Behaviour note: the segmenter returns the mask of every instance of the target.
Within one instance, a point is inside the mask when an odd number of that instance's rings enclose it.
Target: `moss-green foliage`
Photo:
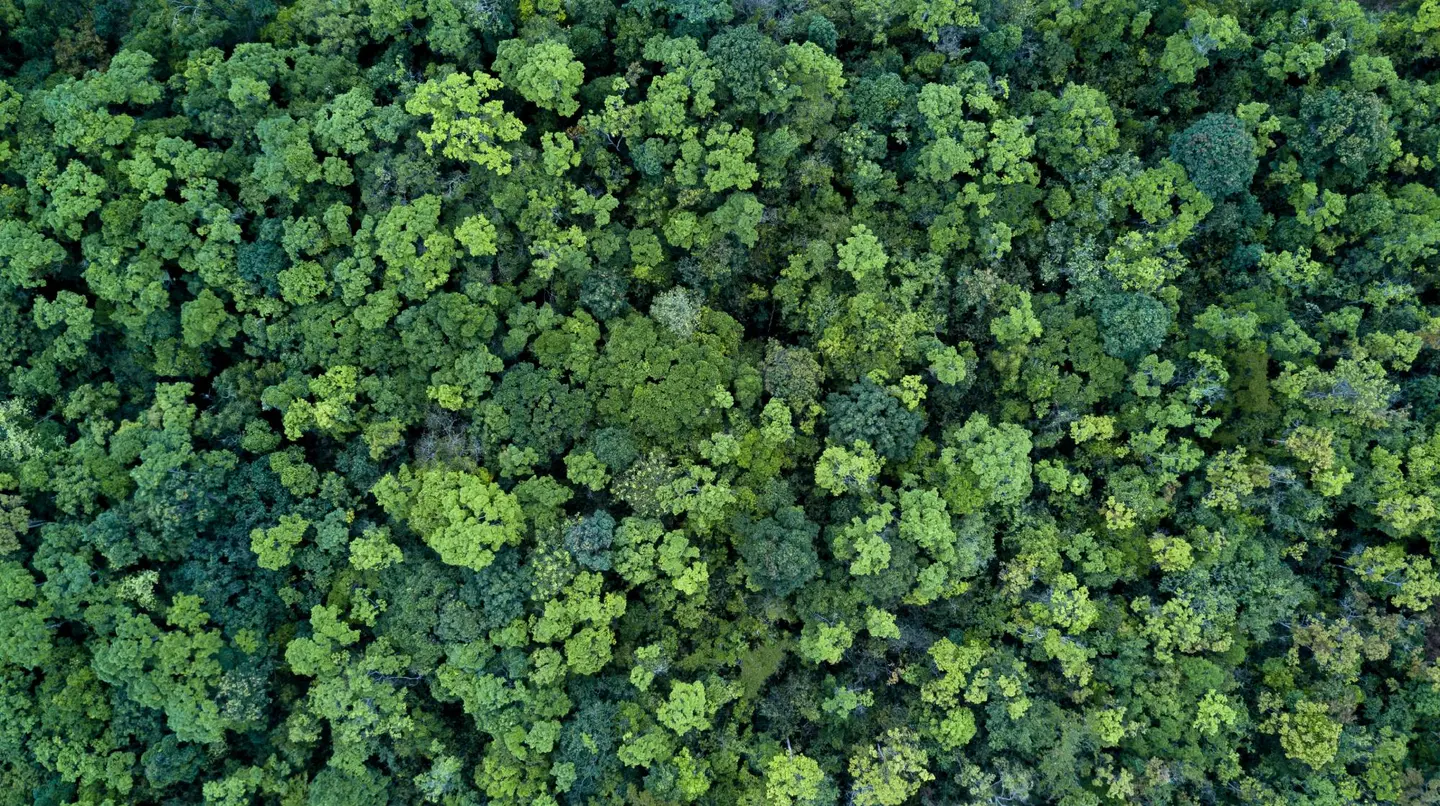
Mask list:
[[[441,804],[445,806],[894,806],[928,804],[1424,804],[1440,793],[1440,8],[1438,0],[817,0],[809,4],[695,0],[0,0],[0,804]]]
[[[1227,114],[1208,113],[1176,136],[1171,141],[1171,157],[1185,167],[1187,175],[1200,191],[1214,199],[1221,199],[1246,190],[1258,166],[1255,140],[1236,116]]]

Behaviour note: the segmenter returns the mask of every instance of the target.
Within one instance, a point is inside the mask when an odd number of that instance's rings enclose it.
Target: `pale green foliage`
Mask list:
[[[563,116],[573,115],[580,107],[573,97],[584,80],[584,66],[576,60],[570,48],[559,42],[546,41],[530,44],[517,39],[500,42],[497,48],[494,68],[507,86],[519,92],[522,97],[542,108],[553,110]]]
[[[1250,46],[1251,38],[1243,32],[1238,21],[1231,15],[1216,16],[1204,8],[1198,8],[1188,16],[1184,28],[1168,37],[1159,65],[1169,79],[1180,84],[1194,83],[1199,71],[1209,66],[1211,53]]]
[[[267,529],[255,529],[251,534],[251,549],[257,556],[257,563],[263,568],[278,570],[289,564],[294,551],[303,539],[311,523],[299,515],[287,515],[281,517],[278,525]]]
[[[660,706],[657,712],[658,719],[678,735],[683,736],[692,731],[704,731],[709,729],[711,725],[707,711],[706,693],[704,685],[700,682],[688,683],[677,681],[672,684],[668,699]]]
[[[518,543],[524,532],[523,514],[514,496],[503,491],[484,474],[435,468],[415,470],[403,465],[397,473],[382,478],[373,490],[376,499],[387,512],[406,523],[447,563],[479,570],[493,562],[495,551],[504,546]]]
[[[934,775],[927,768],[928,754],[920,748],[913,733],[903,728],[894,728],[874,742],[860,745],[850,757],[849,770],[852,780],[850,793],[856,806],[899,806],[913,796],[925,782],[934,780]]]
[[[807,806],[818,802],[825,776],[817,762],[806,755],[794,753],[784,753],[773,756],[765,767],[765,796],[767,806]]]
[[[414,94],[405,104],[406,111],[416,116],[431,116],[430,127],[418,135],[428,152],[433,153],[437,150],[447,158],[474,162],[502,175],[510,173],[510,159],[502,144],[519,139],[525,128],[519,119],[507,112],[500,100],[486,100],[489,94],[504,86],[497,80],[481,70],[471,74],[453,73],[439,80],[429,80],[417,87]]]
[[[884,463],[867,443],[857,441],[849,448],[838,446],[827,447],[815,467],[815,483],[833,495],[841,495],[847,492],[866,492],[873,486]]]
[[[466,249],[471,256],[477,257],[494,256],[497,252],[496,236],[497,229],[484,214],[477,214],[466,218],[455,230],[454,235],[456,241]]]

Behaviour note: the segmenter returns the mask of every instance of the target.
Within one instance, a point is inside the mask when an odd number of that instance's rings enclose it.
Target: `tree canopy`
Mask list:
[[[1440,8],[1438,0],[515,0],[0,0],[0,730],[0,806],[252,806],[990,806],[1438,804],[1440,788]]]

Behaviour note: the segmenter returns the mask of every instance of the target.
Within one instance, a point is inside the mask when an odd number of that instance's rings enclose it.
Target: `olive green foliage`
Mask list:
[[[0,806],[253,806],[1107,806],[1440,804],[1440,0],[0,0]]]

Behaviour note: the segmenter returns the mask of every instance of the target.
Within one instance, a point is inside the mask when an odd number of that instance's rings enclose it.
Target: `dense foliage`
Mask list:
[[[0,804],[581,805],[1440,804],[1440,0],[0,0]]]

